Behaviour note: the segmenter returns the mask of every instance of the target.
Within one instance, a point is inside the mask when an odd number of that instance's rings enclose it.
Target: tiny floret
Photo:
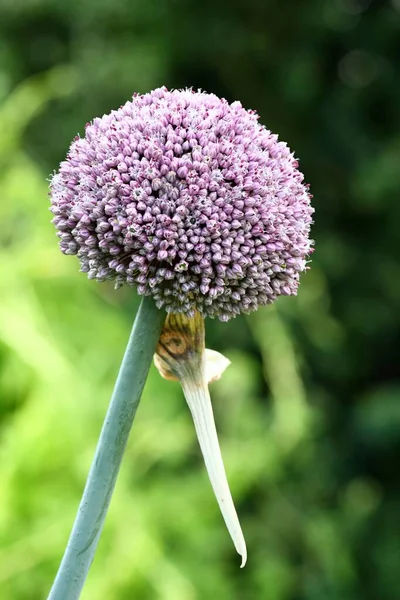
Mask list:
[[[296,160],[286,144],[259,123],[257,113],[244,109],[238,101],[231,104],[215,95],[189,90],[169,91],[164,87],[147,94],[134,96],[132,101],[87,125],[84,137],[73,140],[67,157],[51,180],[51,208],[62,251],[66,254],[76,254],[89,278],[100,281],[114,280],[117,288],[124,284],[136,287],[139,295],[151,295],[160,309],[192,316],[197,310],[205,317],[218,317],[225,321],[243,312],[247,313],[272,302],[280,295],[297,294],[300,273],[305,270],[312,245],[309,235],[313,212],[309,194]]]

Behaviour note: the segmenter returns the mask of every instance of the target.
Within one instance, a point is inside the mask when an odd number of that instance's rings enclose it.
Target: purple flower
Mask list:
[[[306,258],[313,249],[309,234],[313,211],[308,192],[296,160],[286,145],[259,123],[256,112],[245,110],[239,102],[230,103],[213,95],[189,90],[175,91],[159,88],[148,94],[136,96],[119,109],[87,125],[84,138],[75,137],[66,159],[51,180],[51,205],[62,251],[66,254],[77,254],[83,271],[98,281],[115,280],[116,287],[126,284],[136,286],[139,294],[153,296],[158,307],[192,316],[197,309],[202,315],[227,320],[242,312],[250,312],[273,301],[280,295],[297,294],[300,273],[306,269]]]

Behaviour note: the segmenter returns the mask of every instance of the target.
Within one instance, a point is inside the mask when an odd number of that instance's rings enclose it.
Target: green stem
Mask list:
[[[75,600],[79,598],[99,540],[129,434],[150,366],[165,318],[165,313],[156,308],[153,299],[144,297],[138,310],[119,373],[81,501],[72,531],[58,572],[49,596],[47,600]]]

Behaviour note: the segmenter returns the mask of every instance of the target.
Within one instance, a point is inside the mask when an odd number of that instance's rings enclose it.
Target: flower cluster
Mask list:
[[[51,180],[51,205],[62,251],[66,254],[77,254],[83,271],[91,278],[101,281],[114,279],[117,287],[123,284],[136,286],[139,294],[153,296],[158,307],[190,316],[197,310],[203,315],[227,320],[241,312],[250,312],[282,295],[295,294],[312,245],[309,234],[313,211],[309,195],[297,162],[286,145],[259,123],[256,112],[245,110],[239,102],[230,103],[213,95],[189,90],[173,91],[161,88],[144,95],[137,95],[118,110],[95,120],[86,126],[85,137],[74,139],[67,157]]]

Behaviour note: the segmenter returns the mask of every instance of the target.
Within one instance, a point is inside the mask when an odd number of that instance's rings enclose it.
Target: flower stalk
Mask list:
[[[152,298],[144,297],[139,308],[122,362],[108,410],[73,528],[58,572],[49,596],[47,600],[75,600],[79,598],[95,553],[115,485],[121,462],[157,342],[159,338],[165,316],[164,312],[157,309]]]

